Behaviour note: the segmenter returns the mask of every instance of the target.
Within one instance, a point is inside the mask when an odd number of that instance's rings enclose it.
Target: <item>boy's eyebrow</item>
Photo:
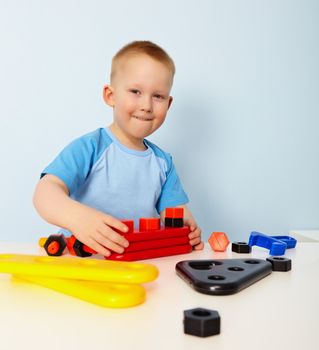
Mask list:
[[[154,91],[155,94],[168,95],[169,95],[169,91],[166,92],[165,90],[165,92],[160,90],[158,90]]]
[[[127,88],[133,88],[142,89],[142,86],[140,84],[136,83],[128,83],[127,86]],[[164,95],[168,95],[169,93],[169,91],[167,90],[163,90],[157,89],[152,92],[154,93],[162,94]]]
[[[142,88],[141,85],[132,83],[130,84],[126,84],[130,87],[137,88],[141,89]]]

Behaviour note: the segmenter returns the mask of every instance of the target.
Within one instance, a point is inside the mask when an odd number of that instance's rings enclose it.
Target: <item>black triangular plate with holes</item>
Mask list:
[[[265,260],[257,259],[215,259],[213,260],[186,260],[177,263],[175,268],[178,275],[195,290],[201,293],[215,295],[227,295],[236,293],[247,287],[268,275],[272,272],[272,267],[271,263]]]

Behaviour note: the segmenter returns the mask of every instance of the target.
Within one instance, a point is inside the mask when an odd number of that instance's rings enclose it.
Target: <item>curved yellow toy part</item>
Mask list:
[[[71,257],[37,256],[33,255],[11,254],[0,254],[0,273],[8,273],[17,275],[40,276],[48,278],[70,279],[92,281],[98,281],[125,284],[138,284],[150,282],[156,279],[159,273],[157,267],[150,264],[134,262],[123,262]]]
[[[104,282],[86,281],[66,280],[68,279],[50,278],[27,275],[14,275],[14,277],[46,287],[80,299],[103,307],[120,308],[130,307],[138,305],[144,302],[146,297],[145,289],[141,285],[127,284],[115,284]]]

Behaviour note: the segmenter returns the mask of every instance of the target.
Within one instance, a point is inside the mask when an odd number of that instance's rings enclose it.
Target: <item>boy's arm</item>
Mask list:
[[[201,229],[198,227],[196,222],[192,214],[188,208],[187,205],[179,205],[175,207],[179,207],[184,209],[184,223],[185,225],[190,227],[190,231],[191,231],[189,235],[190,243],[193,246],[195,250],[201,250],[204,248],[204,244],[201,240]],[[160,215],[161,216],[161,220],[164,221],[165,217],[165,210],[163,210]]]
[[[39,181],[36,187],[33,199],[34,205],[41,217],[51,224],[68,229],[83,243],[104,256],[110,256],[110,249],[120,254],[124,251],[123,247],[128,247],[128,242],[124,237],[113,230],[112,227],[121,231],[126,232],[128,228],[120,221],[111,216],[80,203],[70,198],[68,188],[62,180],[53,175],[47,174]]]

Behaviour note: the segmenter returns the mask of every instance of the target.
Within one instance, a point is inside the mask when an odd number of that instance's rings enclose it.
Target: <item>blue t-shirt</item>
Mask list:
[[[188,198],[182,187],[170,155],[159,148],[148,140],[144,140],[144,144],[148,148],[144,151],[133,150],[122,145],[109,128],[100,128],[75,140],[62,150],[53,162],[45,168],[41,175],[50,174],[57,176],[64,182],[68,189],[71,198],[89,206],[111,215],[121,220],[126,219],[134,220],[136,228],[140,217],[157,217],[159,213],[168,207],[174,207],[188,202]]]

